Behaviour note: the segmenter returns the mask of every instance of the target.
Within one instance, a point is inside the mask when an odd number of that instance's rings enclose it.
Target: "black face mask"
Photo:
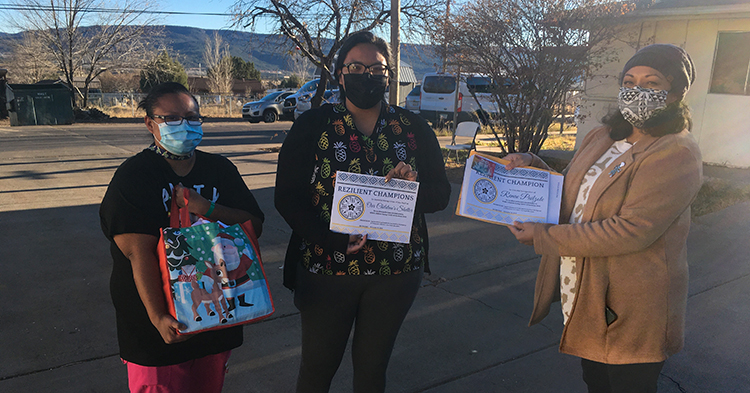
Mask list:
[[[346,97],[352,104],[361,109],[368,109],[372,108],[384,99],[384,95],[388,82],[388,77],[383,75],[359,74],[344,74],[344,81],[346,88],[344,91]]]

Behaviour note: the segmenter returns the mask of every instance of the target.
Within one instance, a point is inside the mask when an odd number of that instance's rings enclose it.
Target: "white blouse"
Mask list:
[[[589,192],[599,177],[610,164],[633,146],[624,139],[619,141],[615,141],[612,145],[591,167],[585,175],[581,182],[574,208],[569,220],[569,224],[577,224],[581,222],[582,214],[588,198]],[[576,295],[577,287],[577,269],[575,257],[569,256],[561,256],[560,265],[560,281],[561,301],[563,316],[563,323],[566,324],[569,318]]]

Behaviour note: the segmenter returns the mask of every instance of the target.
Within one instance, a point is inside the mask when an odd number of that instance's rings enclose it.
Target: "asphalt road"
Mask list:
[[[0,127],[0,265],[4,274],[0,284],[0,354],[0,392],[114,392],[127,390],[125,369],[118,358],[113,310],[107,289],[111,264],[107,243],[98,226],[98,206],[113,172],[122,161],[150,144],[150,136],[141,124],[85,124],[68,126]],[[518,245],[506,229],[453,215],[459,188],[455,184],[451,203],[445,211],[428,216],[433,274],[427,277],[397,341],[389,369],[388,392],[584,392],[577,359],[556,352],[562,325],[558,306],[543,324],[527,328],[538,258],[529,247]],[[688,243],[691,277],[685,350],[668,361],[659,380],[660,392],[750,392],[750,342],[746,334],[750,321],[750,241],[750,203],[744,203],[695,220]],[[281,286],[281,266],[290,230],[272,207],[277,150],[292,123],[256,124],[229,122],[206,124],[202,150],[226,155],[236,164],[267,216],[260,244],[277,311],[270,319],[245,327],[245,344],[233,352],[224,392],[292,392],[299,360],[299,318],[290,292]],[[351,365],[347,356],[333,382],[332,392],[351,392]]]

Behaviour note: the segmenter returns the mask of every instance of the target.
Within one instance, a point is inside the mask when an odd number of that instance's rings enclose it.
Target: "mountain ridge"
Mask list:
[[[203,63],[203,52],[206,41],[217,31],[228,44],[231,55],[240,57],[255,64],[256,69],[261,70],[264,74],[273,73],[287,74],[293,71],[289,60],[296,49],[294,44],[281,35],[256,33],[237,30],[223,30],[207,29],[185,26],[164,25],[159,27],[163,27],[164,35],[158,41],[186,68],[206,67]],[[440,60],[432,46],[419,44],[401,43],[401,60],[411,65],[418,80],[427,72],[434,72]],[[3,41],[20,39],[22,33],[0,33],[0,46]],[[7,44],[0,47],[0,52],[7,51]]]

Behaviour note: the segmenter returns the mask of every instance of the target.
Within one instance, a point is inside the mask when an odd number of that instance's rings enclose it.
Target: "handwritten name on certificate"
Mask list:
[[[506,160],[473,152],[467,160],[456,214],[462,216],[496,224],[509,225],[514,221],[523,222],[559,223],[560,208],[562,193],[563,176],[557,173],[530,167],[521,167],[510,170],[505,169]]]
[[[419,183],[398,179],[393,179],[386,183],[384,177],[337,171],[330,225],[330,229],[335,232],[351,234],[367,234],[369,239],[400,243],[409,243],[417,198]]]

